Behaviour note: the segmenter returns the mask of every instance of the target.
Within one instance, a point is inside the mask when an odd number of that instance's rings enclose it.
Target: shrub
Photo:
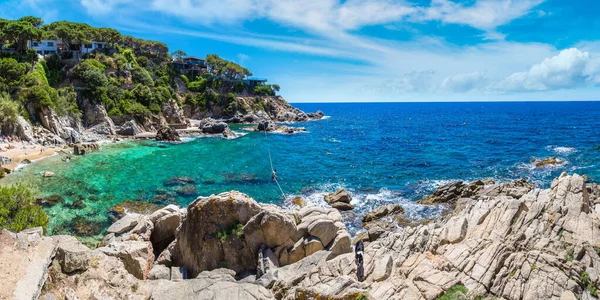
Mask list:
[[[119,108],[117,107],[112,108],[108,113],[111,116],[122,116],[123,114]]]
[[[455,294],[461,292],[459,293],[465,294],[469,291],[468,290],[465,286],[457,284],[452,287],[441,295],[435,300],[452,300],[459,299]]]
[[[23,185],[18,184],[13,186],[0,186],[0,228],[4,228],[16,232],[29,228],[41,226],[45,229],[49,220],[47,216],[39,206],[35,204],[35,200],[31,191]]]
[[[153,113],[157,114],[161,112],[161,109],[159,105],[155,103],[154,103],[150,105],[149,110]]]
[[[266,96],[275,96],[275,92],[271,86],[272,85],[260,85],[254,87],[254,93],[255,95]]]
[[[80,119],[82,114],[76,102],[77,94],[73,86],[69,86],[58,90],[58,96],[56,105],[56,110],[58,114],[62,116],[66,115],[74,117]]]
[[[18,103],[11,100],[9,94],[0,94],[0,126],[7,123],[16,124],[19,113],[19,107]]]
[[[139,67],[138,67],[131,69],[131,73],[133,82],[141,84],[148,86],[154,86],[154,83],[151,76],[150,75],[147,70],[144,69]]]
[[[125,114],[137,116],[149,116],[151,115],[150,110],[143,105],[137,102],[130,105],[129,105],[125,111]]]
[[[189,81],[188,88],[189,90],[195,92],[204,92],[206,89],[208,85],[208,83],[206,79],[199,77],[198,77],[196,81],[190,82]]]

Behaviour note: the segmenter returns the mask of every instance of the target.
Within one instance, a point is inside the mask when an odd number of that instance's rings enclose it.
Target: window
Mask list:
[[[49,42],[51,41],[47,42],[47,46],[52,47],[54,46],[54,42]]]
[[[38,47],[38,43],[36,42],[32,42],[32,46],[34,47]]]
[[[83,46],[87,49],[91,49],[92,48],[92,44],[86,44]]]
[[[101,49],[103,48],[103,44],[98,44],[97,43],[96,48]]]

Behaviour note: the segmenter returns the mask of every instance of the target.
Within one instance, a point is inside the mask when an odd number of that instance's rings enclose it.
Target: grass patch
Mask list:
[[[565,258],[568,262],[571,262],[575,260],[574,254],[574,250],[575,249],[572,248],[568,249],[567,254]]]
[[[356,300],[367,300],[369,299],[368,294],[368,292],[364,292],[360,294],[356,297]]]
[[[243,238],[243,227],[244,225],[238,222],[235,222],[232,226],[225,228],[225,229],[218,232],[217,233],[218,238],[222,241],[220,242],[225,242],[227,238],[231,235],[235,235],[239,238]]]
[[[458,284],[452,287],[437,298],[435,299],[438,300],[453,300],[458,299],[456,295],[458,293],[467,294],[468,290],[465,286]]]

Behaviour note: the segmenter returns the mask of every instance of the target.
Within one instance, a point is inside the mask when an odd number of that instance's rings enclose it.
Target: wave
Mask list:
[[[575,148],[570,146],[559,146],[549,145],[545,147],[547,148],[545,149],[551,150],[557,154],[560,155],[568,155],[579,151]]]
[[[346,189],[352,196],[351,204],[355,207],[352,211],[343,213],[344,218],[344,222],[351,234],[354,235],[362,229],[362,216],[376,208],[383,205],[394,204],[400,204],[404,210],[404,214],[407,218],[416,220],[434,218],[439,217],[446,207],[442,206],[435,206],[423,205],[403,196],[402,192],[390,190],[386,188],[382,188],[377,191],[370,193],[358,191],[354,189],[348,188]],[[324,197],[327,194],[335,191],[343,186],[339,184],[325,184],[314,190],[310,190],[298,195],[288,195],[285,208],[293,208],[292,199],[300,197],[308,204],[315,205],[322,208],[332,208],[329,204],[325,202]]]

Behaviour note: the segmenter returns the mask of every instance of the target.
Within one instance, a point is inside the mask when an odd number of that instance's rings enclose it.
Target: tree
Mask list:
[[[242,79],[247,76],[252,76],[252,73],[247,69],[243,67],[236,63],[228,61],[219,57],[218,55],[214,54],[208,54],[206,60],[207,66],[209,71],[211,75],[232,80],[238,80]]]
[[[272,87],[274,91],[279,92],[280,90],[280,86],[277,84],[273,84]]]
[[[17,119],[19,115],[19,106],[17,102],[11,100],[9,95],[3,92],[0,96],[0,128],[7,124],[17,124]]]
[[[19,84],[19,82],[27,72],[27,66],[18,62],[12,58],[2,58],[0,61],[0,83],[2,83],[15,87]]]
[[[43,34],[42,30],[33,26],[30,22],[24,21],[9,21],[9,23],[4,27],[2,31],[7,40],[10,40],[14,46],[16,52],[22,52],[27,49],[26,41],[31,40],[40,40]]]
[[[174,58],[179,61],[183,58],[187,57],[187,55],[184,51],[180,50],[177,50],[172,53],[171,53]]]

